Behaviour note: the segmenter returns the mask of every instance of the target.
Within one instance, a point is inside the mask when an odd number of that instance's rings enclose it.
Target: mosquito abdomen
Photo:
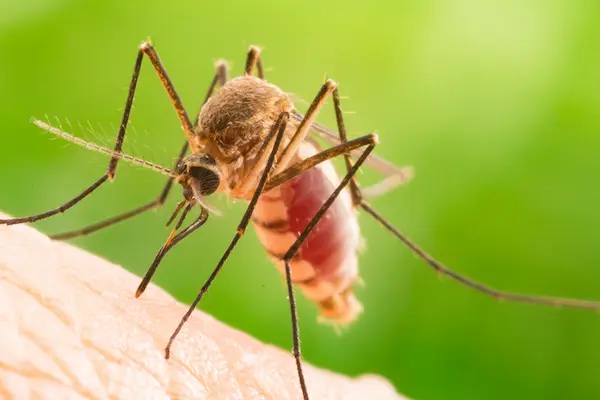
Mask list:
[[[300,287],[308,298],[318,303],[322,316],[337,323],[348,323],[355,319],[362,309],[353,292],[353,285],[358,278],[357,252],[360,242],[359,227],[348,191],[343,191],[311,232],[291,262],[293,282]],[[253,215],[253,221],[260,239],[267,252],[283,273],[284,267],[281,259],[333,191],[340,181],[331,162],[326,162],[307,171],[261,196]],[[304,158],[316,153],[314,147],[305,142],[300,150]]]

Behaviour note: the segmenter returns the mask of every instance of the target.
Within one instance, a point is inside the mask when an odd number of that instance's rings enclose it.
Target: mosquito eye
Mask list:
[[[207,196],[215,192],[219,186],[220,182],[220,177],[217,173],[210,169],[202,167],[189,167],[189,175],[193,177],[197,181],[193,183],[201,196]]]

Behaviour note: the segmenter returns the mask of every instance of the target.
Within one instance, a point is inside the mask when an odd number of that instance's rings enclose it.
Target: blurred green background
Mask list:
[[[302,2],[98,1],[39,0],[19,3],[2,0],[0,20],[0,116],[2,136],[0,148],[0,209],[19,217],[58,206],[103,174],[107,158],[51,138],[29,123],[30,116],[56,116],[73,121],[75,135],[111,146],[126,95],[137,45],[150,35],[190,113],[197,110],[213,72],[213,62],[220,57],[231,61],[234,76],[240,74],[248,44],[262,45],[269,80],[304,100],[296,105],[303,111],[326,75],[339,81],[345,110],[357,112],[345,117],[351,135],[377,130],[382,138],[377,152],[399,164],[416,166],[416,180],[373,203],[385,216],[443,262],[461,272],[496,287],[529,293],[600,299],[600,113],[600,9],[596,0],[441,0],[381,2],[307,1]],[[600,316],[593,312],[497,302],[437,276],[366,215],[359,216],[368,248],[359,258],[366,287],[357,293],[367,312],[341,335],[316,321],[315,306],[300,298],[299,310],[305,360],[348,375],[375,373],[388,377],[402,394],[421,399],[600,399]],[[290,324],[284,282],[266,258],[253,232],[244,237],[201,307],[231,325],[285,349],[291,348]],[[243,212],[243,203],[229,204],[217,200],[224,213],[167,256],[154,281],[183,302],[190,302],[226,247]],[[184,140],[179,123],[153,71],[144,65],[125,150],[169,166]],[[168,234],[164,225],[181,193],[177,186],[166,207],[74,243],[142,275]],[[62,216],[37,224],[40,230],[50,233],[77,228],[155,198],[165,178],[121,163],[117,181]],[[322,123],[335,123],[331,105],[320,116]],[[92,123],[94,134],[77,127],[75,121]]]

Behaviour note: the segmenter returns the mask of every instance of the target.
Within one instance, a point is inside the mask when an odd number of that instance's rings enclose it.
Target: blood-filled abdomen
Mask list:
[[[318,303],[322,315],[333,322],[346,323],[355,319],[362,309],[354,295],[352,286],[358,278],[357,252],[361,241],[358,224],[348,191],[344,189],[310,233],[291,262],[292,280],[301,289],[308,298]],[[340,180],[331,162],[327,161],[303,173],[261,196],[253,214],[253,222],[260,240],[268,253],[282,273],[286,273],[281,259],[336,188]],[[298,153],[298,158],[303,159],[316,153],[316,149],[308,143],[303,143]]]

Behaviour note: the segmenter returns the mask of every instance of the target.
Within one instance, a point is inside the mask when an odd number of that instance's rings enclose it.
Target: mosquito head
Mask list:
[[[214,158],[208,155],[202,155],[194,154],[185,158],[180,165],[180,172],[184,178],[185,182],[184,186],[188,186],[192,189],[194,196],[198,199],[213,194],[219,187],[221,179],[221,175]]]

